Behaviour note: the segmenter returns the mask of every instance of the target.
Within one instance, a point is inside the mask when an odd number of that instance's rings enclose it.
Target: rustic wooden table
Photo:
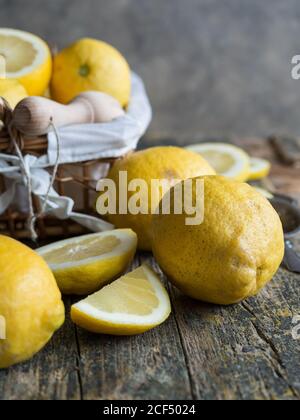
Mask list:
[[[91,334],[73,325],[69,317],[70,305],[74,300],[65,298],[67,318],[64,325],[42,352],[28,362],[0,372],[0,399],[300,399],[300,340],[292,333],[299,324],[300,308],[300,276],[292,274],[281,268],[275,278],[260,295],[235,306],[223,307],[197,302],[182,295],[165,280],[172,299],[173,311],[169,319],[161,326],[143,335],[132,337],[117,337]],[[254,155],[266,157],[274,163],[270,182],[277,190],[300,198],[300,169],[284,166],[268,142],[255,139],[245,139],[242,145]],[[142,261],[146,261],[161,273],[151,254],[140,254],[135,258],[134,267]]]

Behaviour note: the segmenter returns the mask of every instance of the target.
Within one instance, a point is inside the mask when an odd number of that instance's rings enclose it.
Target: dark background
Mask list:
[[[300,0],[101,0],[0,0],[0,25],[33,31],[52,43],[62,47],[83,36],[97,37],[113,44],[125,55],[131,65],[144,79],[154,108],[154,118],[149,132],[152,137],[183,135],[187,137],[249,135],[267,135],[273,132],[300,134],[300,82],[291,79],[291,57],[300,53]]]

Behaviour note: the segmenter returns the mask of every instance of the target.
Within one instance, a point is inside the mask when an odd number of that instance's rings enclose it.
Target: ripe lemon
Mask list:
[[[250,171],[250,158],[244,150],[233,145],[224,143],[204,143],[202,144],[187,146],[187,149],[198,153],[208,161],[218,174],[242,182],[248,179]]]
[[[268,176],[270,172],[271,168],[271,166],[270,162],[264,159],[258,158],[251,158],[250,161],[250,173],[248,179],[249,181],[254,180],[258,180]]]
[[[7,101],[13,110],[17,104],[23,99],[28,96],[28,95],[25,88],[16,80],[12,79],[0,79],[0,97],[2,97],[7,100]]]
[[[71,317],[74,323],[92,332],[99,333],[119,335],[132,335],[144,332],[157,326],[165,321],[171,313],[171,307],[169,297],[165,289],[156,274],[149,268],[145,264],[139,268],[124,276],[104,288],[98,292],[72,306],[71,311]]]
[[[204,177],[205,199],[205,208],[204,223],[188,227],[185,222],[186,214],[158,215],[153,216],[153,253],[160,266],[172,282],[184,293],[191,297],[204,301],[220,304],[233,304],[258,293],[275,274],[283,258],[284,250],[283,228],[278,215],[266,198],[248,184],[236,182],[220,176],[210,176]]]
[[[44,94],[50,82],[52,67],[52,63],[51,54],[48,45],[41,39],[33,34],[13,29],[0,28],[0,55],[4,57],[6,66],[6,78],[11,79],[17,79],[25,88],[29,95],[39,96]]]
[[[178,147],[154,147],[141,151],[135,152],[116,162],[111,169],[107,178],[113,180],[117,188],[117,214],[108,214],[108,219],[111,223],[120,228],[131,228],[137,233],[139,242],[138,245],[141,250],[151,250],[151,208],[156,209],[164,192],[163,189],[159,191],[151,188],[151,181],[165,179],[169,181],[182,180],[197,176],[216,173],[211,167],[202,157],[197,154]],[[128,212],[125,215],[118,211],[120,207],[119,197],[120,191],[120,181],[122,182],[124,172],[127,172],[128,184],[132,181],[137,179],[145,181],[147,189],[138,192],[141,197],[141,212],[137,214],[132,214]],[[135,195],[134,191],[127,192],[126,190],[121,192],[129,202]],[[101,213],[100,205],[101,201],[101,193],[97,203],[97,211]]]
[[[122,106],[127,106],[129,101],[131,86],[130,68],[124,57],[112,46],[104,42],[93,39],[85,38],[76,42],[56,55],[54,59],[54,66],[51,84],[51,95],[53,99],[63,103],[68,103],[76,96],[82,92],[94,90],[106,93],[116,98]]]
[[[129,229],[116,230],[87,235],[58,242],[36,250],[46,261],[52,270],[54,274],[61,292],[65,294],[89,294],[95,291],[124,272],[135,255],[137,244],[137,237],[135,233]]]
[[[0,368],[4,368],[28,359],[40,350],[49,340],[53,334],[64,322],[64,307],[61,296],[53,275],[42,258],[26,246],[8,237],[0,236],[0,316],[2,320],[2,332],[5,339],[0,339]]]

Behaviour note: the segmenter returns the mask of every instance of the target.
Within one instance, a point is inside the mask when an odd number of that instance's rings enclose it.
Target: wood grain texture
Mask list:
[[[292,323],[293,315],[299,313],[299,281],[282,270],[273,281],[258,297],[250,299],[241,304],[229,307],[218,307],[193,301],[183,296],[172,288],[172,298],[179,327],[182,332],[183,343],[189,363],[195,399],[298,399],[300,395],[299,371],[300,367],[299,353],[300,342],[292,338]],[[289,299],[292,294],[294,299]]]
[[[44,350],[27,363],[0,372],[0,399],[201,399],[229,399],[300,400],[300,341],[293,333],[297,324],[293,322],[300,313],[300,275],[292,274],[281,268],[271,283],[257,296],[237,305],[226,307],[206,304],[187,298],[169,284],[150,254],[140,254],[134,259],[133,268],[145,261],[156,270],[165,283],[170,293],[173,311],[171,316],[162,326],[137,337],[116,337],[90,334],[74,326],[69,319],[69,299],[66,300],[67,320],[64,326],[53,338]],[[234,139],[234,143],[241,144],[255,156],[266,157],[272,161],[273,169],[268,183],[271,187],[300,198],[300,188],[298,169],[282,165],[269,143],[259,139]],[[182,144],[183,139],[167,140],[163,144]],[[297,245],[300,252],[300,240],[296,240]]]

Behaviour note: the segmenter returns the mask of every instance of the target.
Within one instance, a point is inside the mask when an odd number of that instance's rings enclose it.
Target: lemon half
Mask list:
[[[111,231],[87,235],[58,242],[36,250],[46,261],[52,270],[54,274],[60,289],[64,294],[88,294],[100,289],[105,284],[122,274],[135,255],[137,244],[137,236],[131,229],[120,229]]]
[[[0,54],[3,58],[5,69],[5,77],[9,79],[17,79],[25,88],[29,95],[43,95],[49,84],[51,76],[52,64],[51,54],[48,45],[41,39],[33,34],[18,30],[5,28],[0,28]]]
[[[239,181],[243,182],[247,180],[250,172],[250,158],[246,152],[240,148],[230,144],[222,143],[202,143],[204,144],[199,144],[188,146],[187,149],[198,153],[213,167],[218,174]]]
[[[132,335],[144,332],[155,327],[165,321],[168,317],[171,311],[170,299],[165,289],[161,283],[157,275],[146,265],[142,266],[112,283],[96,293],[72,306],[71,311],[71,317],[74,323],[92,332],[99,333],[119,335]]]

